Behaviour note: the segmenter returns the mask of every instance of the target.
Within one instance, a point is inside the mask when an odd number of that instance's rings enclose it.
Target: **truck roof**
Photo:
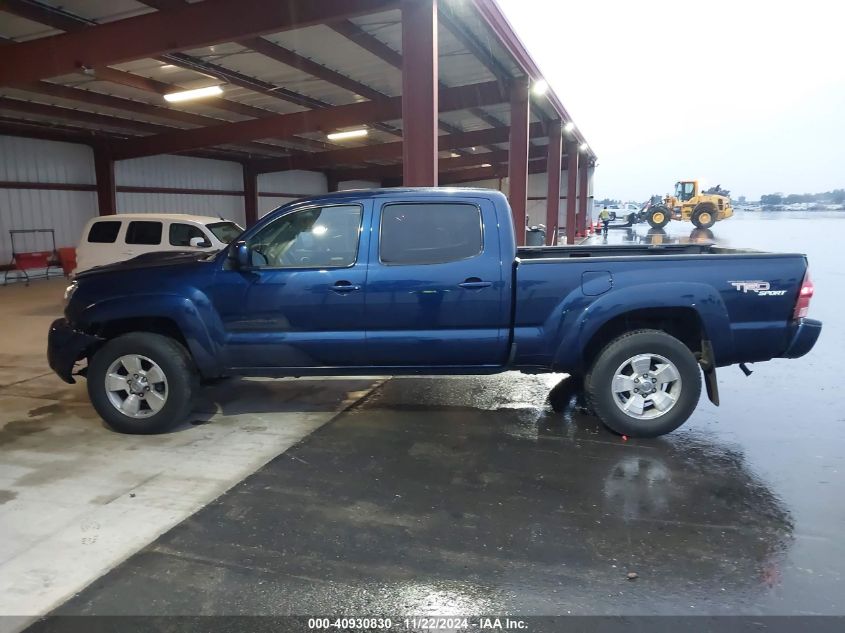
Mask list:
[[[394,188],[352,189],[335,192],[315,194],[290,202],[286,206],[325,200],[337,200],[387,197],[409,197],[448,196],[452,195],[459,196],[475,196],[500,197],[505,198],[504,194],[494,189],[470,187],[397,187]]]

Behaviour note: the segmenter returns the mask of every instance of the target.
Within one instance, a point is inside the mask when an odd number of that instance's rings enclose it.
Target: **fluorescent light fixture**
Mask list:
[[[493,166],[489,163],[485,163],[481,164],[481,167],[491,167]]]
[[[549,88],[548,83],[544,79],[540,79],[533,83],[532,91],[535,95],[540,96],[545,95]]]
[[[575,127],[575,126],[574,122],[570,121],[566,123],[564,127],[564,131],[568,133],[573,131]]]
[[[163,95],[165,100],[172,103],[177,102],[182,102],[207,97],[221,95],[223,91],[220,85],[201,88],[182,91]]]
[[[451,158],[456,158],[460,157],[460,154],[455,152],[451,152],[450,155]]]
[[[327,140],[343,140],[364,137],[368,135],[368,129],[360,129],[350,130],[326,134]]]
[[[579,146],[580,151],[584,152],[587,151],[588,147],[589,147],[587,143],[585,142]]]

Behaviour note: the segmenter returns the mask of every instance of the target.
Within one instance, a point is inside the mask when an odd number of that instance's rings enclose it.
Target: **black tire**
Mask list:
[[[706,204],[699,204],[694,209],[691,218],[692,223],[698,228],[703,229],[708,229],[715,224],[717,215],[716,209],[712,205]]]
[[[152,434],[165,432],[185,420],[190,412],[199,383],[198,373],[188,352],[180,343],[168,337],[152,333],[138,332],[123,335],[110,340],[103,345],[89,361],[87,376],[88,393],[92,404],[97,412],[110,428],[121,433],[136,434]],[[166,378],[167,398],[159,411],[142,418],[131,417],[118,410],[109,397],[109,392],[106,388],[106,376],[111,365],[121,357],[134,354],[145,357],[156,363]]]
[[[619,434],[634,437],[655,437],[671,432],[683,424],[696,408],[701,392],[701,374],[697,360],[689,348],[677,339],[659,330],[642,329],[627,333],[611,341],[596,357],[585,380],[585,388],[588,401],[596,414],[607,427]],[[657,413],[657,417],[647,419],[626,413],[618,402],[625,397],[614,393],[613,386],[617,371],[627,360],[639,355],[658,355],[669,361],[675,368],[680,379],[675,386],[678,390],[673,404],[661,415],[654,403],[646,405],[652,414]]]
[[[653,228],[662,228],[671,220],[671,213],[667,207],[658,205],[650,208],[646,219]]]

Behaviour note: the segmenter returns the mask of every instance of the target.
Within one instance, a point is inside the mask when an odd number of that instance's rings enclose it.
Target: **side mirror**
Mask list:
[[[203,237],[194,237],[189,240],[190,247],[199,248],[210,248],[212,245],[210,241]]]
[[[249,269],[252,267],[249,249],[245,241],[237,241],[232,247],[230,258],[234,261],[236,268],[243,270]]]

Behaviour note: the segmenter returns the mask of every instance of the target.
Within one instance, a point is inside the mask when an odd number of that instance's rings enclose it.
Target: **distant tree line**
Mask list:
[[[836,189],[831,191],[819,193],[791,194],[785,195],[778,193],[768,194],[761,196],[761,204],[764,206],[771,206],[788,205],[798,203],[810,203],[815,202],[835,204],[841,204],[845,203],[845,189]]]

